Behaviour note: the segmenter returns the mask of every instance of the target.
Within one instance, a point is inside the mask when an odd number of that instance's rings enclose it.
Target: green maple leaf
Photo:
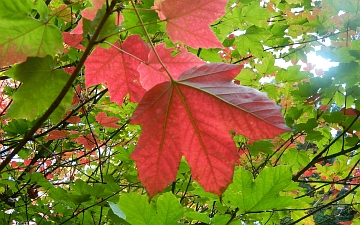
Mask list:
[[[255,67],[257,71],[261,74],[271,74],[277,71],[278,69],[275,65],[274,67],[275,61],[275,59],[273,55],[272,54],[268,54],[263,58],[261,60],[262,64],[257,64]]]
[[[243,18],[243,22],[244,21],[248,23],[253,24],[260,27],[264,27],[267,26],[267,19],[271,17],[271,15],[266,9],[261,7],[258,2],[254,2],[249,5],[249,6],[244,8],[241,18]]]
[[[30,15],[31,12],[34,8],[38,14],[39,13],[40,17],[44,19],[46,18],[48,12],[47,7],[47,6],[43,0],[37,0],[33,1],[29,0],[16,1],[10,0],[2,0],[0,3],[0,12],[1,14],[10,12],[13,14],[17,14]]]
[[[239,207],[240,212],[246,212],[267,210],[284,208],[292,206],[297,203],[292,196],[280,196],[281,192],[292,184],[292,173],[289,167],[283,166],[276,167],[266,168],[260,172],[259,176],[254,180],[251,173],[241,167],[235,172],[233,183],[229,185],[228,189],[225,193],[224,198],[225,202],[229,202],[233,205]]]
[[[42,58],[28,58],[27,61],[14,67],[5,74],[16,80],[23,82],[21,86],[12,97],[13,99],[13,103],[10,107],[7,113],[7,117],[12,118],[26,118],[32,120],[43,114],[50,106],[62,89],[69,78],[69,74],[62,70],[55,69],[55,65],[56,61],[49,56]],[[50,118],[55,121],[61,118],[61,116],[65,114],[66,107],[70,105],[72,100],[72,94],[69,91],[61,103],[51,116]]]
[[[165,193],[160,196],[157,200],[156,205],[156,211],[153,203],[148,203],[148,197],[134,193],[127,194],[123,194],[120,198],[119,206],[122,211],[126,216],[126,221],[132,224],[143,225],[167,225],[178,224],[177,221],[181,218],[184,213],[184,211],[177,198],[171,193]]]
[[[58,28],[45,22],[36,20],[20,13],[4,12],[0,11],[0,67],[9,65],[25,61],[27,57],[43,57],[47,55],[54,55],[62,51],[63,49],[62,35]]]
[[[289,67],[287,70],[280,70],[276,76],[276,81],[289,82],[298,82],[304,79],[310,78],[309,77],[309,73],[305,71],[300,71],[301,66],[297,65]]]
[[[245,34],[244,35],[240,35],[235,42],[238,50],[241,55],[246,55],[248,51],[249,52],[254,55],[257,56],[261,56],[263,53],[263,46],[261,42],[262,41],[264,42],[269,39],[272,35],[267,29],[261,28],[254,26],[252,26],[247,29]]]

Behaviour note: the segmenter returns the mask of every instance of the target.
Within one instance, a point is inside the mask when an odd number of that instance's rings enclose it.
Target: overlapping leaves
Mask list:
[[[33,3],[29,0],[22,2],[24,3],[19,4],[13,1],[6,0],[0,3],[0,29],[2,33],[0,36],[0,67],[22,62],[26,61],[27,57],[44,57],[47,55],[53,56],[63,50],[62,37],[61,33],[58,28],[50,24],[46,21],[47,13],[47,7],[43,1],[37,1]],[[29,16],[31,8],[36,9],[39,14],[44,21],[37,20]]]
[[[137,147],[131,157],[136,161],[139,174],[139,180],[143,183],[151,197],[161,191],[175,179],[181,157],[185,156],[191,168],[193,177],[208,191],[220,196],[231,181],[235,163],[238,159],[237,150],[230,130],[254,140],[273,137],[288,130],[284,123],[280,109],[265,94],[253,89],[234,84],[233,80],[241,70],[242,66],[226,64],[207,64],[184,48],[172,49],[166,48],[164,43],[151,48],[140,36],[134,35],[112,44],[107,49],[97,46],[85,62],[85,82],[87,87],[99,84],[106,84],[109,89],[111,100],[121,105],[125,96],[129,93],[131,101],[140,102],[132,117],[132,124],[141,124],[143,128]],[[166,21],[166,28],[169,38],[174,42],[180,41],[191,47],[223,47],[212,32],[209,25],[225,13],[226,0],[181,1],[167,0],[155,2],[154,8],[158,13],[160,19]],[[13,78],[25,82],[14,96],[15,102],[8,112],[15,118],[28,118],[33,119],[39,116],[46,110],[65,84],[65,71],[54,69],[54,63],[49,56],[44,59],[30,59],[12,70],[15,74],[9,73]],[[47,24],[30,18],[22,13],[0,17],[14,25],[15,17],[19,16],[28,21],[25,35],[15,33],[19,29],[9,30],[10,34],[0,41],[1,53],[8,61],[4,60],[4,65],[25,61],[28,56],[37,56],[54,55],[62,49],[57,46],[49,46],[46,41],[51,38],[61,42],[61,34],[59,30],[46,32],[53,27]],[[65,42],[82,50],[82,39],[80,35],[94,35],[106,10],[103,6],[104,1],[91,1],[94,11],[85,11],[83,25],[79,22],[77,29],[72,31],[75,36],[65,32]],[[48,101],[34,105],[35,99],[30,100],[24,111],[20,111],[17,96],[24,96],[24,91],[29,92],[29,84],[35,86],[31,79],[45,86],[40,80],[46,80],[46,87],[39,88],[42,97],[47,97]],[[112,14],[100,33],[98,40],[107,38],[120,29],[113,23],[116,17]],[[25,70],[38,72],[28,78],[24,74]],[[33,42],[36,49],[23,45],[29,41]],[[38,67],[28,68],[28,63],[37,63]],[[47,16],[40,8],[36,8],[41,16]],[[31,33],[40,28],[43,32]],[[99,120],[110,119],[103,115]],[[111,127],[119,127],[112,122]],[[86,145],[90,150],[94,147]]]
[[[179,54],[172,56],[170,50],[161,45],[156,47],[156,54],[152,51],[145,57],[147,44],[141,40],[140,36],[130,36],[121,46],[116,44],[109,49],[102,49],[98,47],[91,55],[86,63],[86,71],[85,75],[87,86],[103,82],[107,83],[112,99],[120,104],[126,93],[130,93],[130,99],[137,100],[134,96],[142,96],[143,90],[140,84],[148,90],[142,98],[132,117],[132,124],[142,124],[143,128],[138,144],[132,157],[136,161],[139,174],[139,179],[144,185],[151,196],[161,191],[175,179],[181,156],[185,156],[192,170],[193,177],[208,191],[221,195],[232,179],[234,165],[238,158],[235,144],[229,132],[233,130],[251,139],[271,138],[287,130],[282,117],[280,109],[265,94],[250,88],[235,85],[232,81],[242,68],[242,66],[223,64],[206,64],[202,66],[196,66],[204,63],[183,48]]]
[[[184,72],[177,81],[162,82],[146,93],[132,116],[132,123],[143,125],[143,130],[132,158],[136,161],[139,172],[139,180],[143,182],[151,196],[160,191],[175,179],[178,165],[183,154],[186,158],[192,170],[193,177],[208,191],[220,195],[232,180],[233,168],[237,158],[237,150],[229,132],[231,129],[251,139],[271,138],[288,130],[283,121],[280,108],[273,103],[265,94],[250,88],[236,85],[231,82],[243,66],[224,64],[207,64],[203,66],[193,68]]]
[[[14,101],[6,115],[11,118],[23,118],[34,119],[42,115],[50,106],[69,78],[69,74],[64,71],[59,69],[55,69],[56,61],[49,56],[42,58],[28,58],[26,62],[20,64],[9,70],[6,74],[14,79],[21,81],[23,83],[17,92],[13,96]],[[64,114],[66,109],[71,103],[72,95],[70,91],[63,100],[62,102],[52,115],[54,121],[59,120]]]

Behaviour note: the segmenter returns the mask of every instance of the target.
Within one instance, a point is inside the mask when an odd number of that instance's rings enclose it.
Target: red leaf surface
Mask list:
[[[85,50],[84,46],[79,43],[83,40],[83,36],[78,34],[72,34],[69,32],[63,32],[64,40],[63,40],[66,45],[82,50]]]
[[[151,197],[161,191],[176,178],[177,170],[182,154],[186,158],[191,168],[193,178],[199,182],[205,190],[220,195],[232,180],[234,165],[239,158],[235,144],[230,134],[230,130],[234,130],[240,134],[254,140],[270,138],[289,130],[284,123],[280,108],[269,99],[265,94],[254,89],[234,84],[232,81],[242,68],[242,66],[227,64],[207,64],[200,67],[195,67],[183,73],[177,81],[159,83],[146,93],[133,114],[131,124],[142,124],[142,131],[136,148],[131,156],[136,162],[139,174],[139,179],[143,184]]]
[[[186,48],[181,48],[179,53],[174,57],[170,54],[174,50],[173,48],[167,49],[165,48],[165,44],[161,44],[156,46],[156,51],[161,59],[161,60],[173,78],[173,79],[177,79],[183,72],[195,66],[199,66],[204,64],[205,62],[200,59],[195,55],[191,53],[187,52]],[[153,87],[157,84],[170,80],[168,75],[160,63],[153,51],[149,52],[149,60],[148,64],[141,63],[138,69],[140,76],[141,84],[147,91]]]
[[[89,20],[94,20],[94,19],[96,16],[97,11],[102,8],[103,5],[105,4],[106,0],[88,0],[91,2],[92,6],[92,8],[86,8],[86,9],[82,11],[82,16],[85,18]]]
[[[66,122],[74,124],[79,123],[81,120],[82,119],[78,116],[71,116],[70,118],[66,120]]]
[[[85,148],[89,150],[91,150],[96,147],[96,143],[98,143],[98,140],[95,140],[93,136],[91,135],[93,134],[89,134],[85,137],[86,136],[81,136],[75,139],[77,143],[84,145]]]
[[[121,119],[114,117],[110,117],[104,112],[99,112],[96,117],[96,121],[101,125],[107,127],[117,128],[121,127],[115,122],[117,122]]]
[[[139,74],[136,68],[140,65],[140,60],[147,61],[148,55],[150,49],[146,42],[142,40],[139,35],[134,35],[127,38],[123,44],[116,43],[108,49],[103,49],[99,47],[96,47],[93,53],[88,58],[85,64],[86,69],[85,74],[85,82],[87,87],[97,84],[106,83],[109,89],[112,101],[116,102],[120,105],[122,104],[124,96],[128,93],[130,93],[130,100],[135,102],[139,101],[145,92],[140,83]]]
[[[356,109],[352,108],[343,108],[339,111],[341,112],[345,115],[350,116],[356,116],[360,115],[360,111]]]
[[[50,132],[49,131],[49,136],[44,139],[45,140],[56,140],[67,137],[68,136],[68,132],[65,130],[54,130]]]
[[[71,34],[82,35],[83,33],[83,21],[84,20],[80,19],[77,25],[70,33]]]
[[[158,12],[159,19],[167,21],[166,28],[168,35],[173,42],[180,41],[194,48],[202,47],[207,48],[221,48],[223,47],[212,31],[209,25],[224,14],[226,13],[224,9],[228,1],[226,0],[180,0],[167,0],[161,1],[155,1],[154,9]]]

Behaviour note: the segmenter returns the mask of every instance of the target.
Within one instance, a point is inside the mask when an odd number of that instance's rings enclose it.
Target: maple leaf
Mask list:
[[[99,47],[96,47],[93,53],[88,58],[85,64],[86,69],[85,74],[85,82],[87,87],[101,83],[107,83],[112,100],[120,105],[122,104],[124,96],[128,93],[130,93],[130,100],[135,102],[139,101],[145,92],[140,83],[139,76],[137,69],[140,63],[140,60],[147,61],[148,55],[150,49],[146,42],[142,40],[139,35],[133,35],[126,39],[123,44],[116,43],[108,49],[103,49]]]
[[[133,114],[131,124],[142,124],[143,129],[136,148],[130,157],[136,161],[139,174],[139,179],[143,184],[151,197],[162,190],[176,178],[177,170],[182,154],[187,159],[192,171],[193,178],[199,182],[205,190],[220,195],[232,180],[234,165],[238,158],[236,146],[230,134],[230,130],[234,130],[240,134],[254,140],[265,138],[272,138],[279,134],[289,130],[284,123],[280,108],[269,99],[266,94],[251,88],[237,85],[231,82],[244,66],[226,64],[206,64],[199,67],[195,67],[183,73],[178,80],[160,83],[147,92],[142,99]]]
[[[155,49],[162,62],[165,66],[168,71],[171,75],[173,79],[177,79],[183,72],[195,66],[199,66],[204,64],[205,62],[201,60],[195,55],[191,53],[187,52],[186,48],[181,48],[179,53],[175,57],[171,55],[173,48],[167,49],[165,48],[165,44],[160,44],[155,47]],[[149,54],[149,60],[147,64],[143,63],[139,64],[138,70],[140,74],[141,85],[147,90],[151,89],[154,85],[170,80],[169,76],[164,69],[157,58],[154,52],[152,50]]]
[[[9,76],[24,83],[21,86],[12,97],[14,101],[8,111],[7,116],[13,118],[27,118],[32,120],[41,115],[47,110],[56,98],[68,80],[70,75],[61,69],[56,69],[56,62],[51,56],[47,56],[44,58],[29,58],[24,62],[15,66],[10,70],[5,73]],[[73,91],[71,90],[66,95],[61,103],[50,117],[55,121],[61,118],[65,113],[66,108],[71,105]]]
[[[180,41],[193,48],[203,47],[206,48],[221,48],[223,47],[210,28],[209,24],[213,22],[226,13],[224,9],[227,4],[228,0],[199,0],[195,1],[191,0],[184,0],[180,1],[176,0],[167,0],[165,1],[155,1],[154,9],[158,12],[159,19],[167,21],[166,29],[171,40],[174,42]]]
[[[51,15],[53,15],[65,21],[66,22],[71,22],[72,16],[72,14],[70,9],[66,4],[62,4],[57,7],[51,7]]]
[[[114,117],[110,117],[104,112],[99,112],[96,117],[96,121],[101,125],[107,127],[117,128],[121,127],[115,122],[117,122],[121,119]]]
[[[95,137],[95,140],[92,134],[89,134],[85,136],[79,136],[79,137],[75,139],[77,143],[84,145],[85,148],[89,150],[91,150],[96,147],[96,143],[100,143],[99,142]]]
[[[38,21],[21,14],[7,13],[0,12],[0,30],[2,31],[2,35],[0,35],[0,67],[10,65],[16,63],[23,62],[30,56],[44,57],[47,55],[55,55],[63,50],[62,37],[61,32],[54,26],[46,22]]]
[[[49,131],[49,136],[44,139],[45,140],[56,140],[64,138],[68,136],[68,132],[65,130],[54,130],[50,132]]]

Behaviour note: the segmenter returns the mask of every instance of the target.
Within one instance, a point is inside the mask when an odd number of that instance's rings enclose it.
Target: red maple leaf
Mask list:
[[[226,13],[224,9],[227,4],[228,0],[181,0],[183,1],[175,0],[169,0],[163,1],[159,1],[155,1],[155,4],[152,8],[156,10],[160,19],[167,21],[166,28],[168,35],[173,42],[180,41],[189,46],[195,48],[201,47],[208,48],[214,47],[215,48],[221,48],[223,47],[210,28],[209,24],[213,22]]]
[[[45,140],[56,140],[64,138],[68,136],[68,132],[65,130],[54,130],[49,132],[49,136],[44,139]]]
[[[83,36],[79,34],[72,34],[68,32],[64,32],[62,33],[64,38],[63,42],[67,45],[81,50],[85,50],[84,46],[79,43],[83,40]]]
[[[117,128],[121,127],[115,122],[117,122],[121,119],[114,117],[110,117],[104,112],[99,112],[96,117],[96,121],[101,125],[107,127]]]
[[[139,101],[145,92],[140,83],[139,76],[140,76],[137,68],[141,62],[140,60],[147,61],[148,55],[150,49],[146,42],[142,40],[139,35],[134,35],[127,38],[122,44],[116,43],[108,49],[104,49],[99,47],[96,47],[93,53],[88,58],[85,63],[86,70],[85,73],[85,82],[87,87],[97,84],[106,83],[109,89],[111,100],[121,105],[124,97],[128,93],[130,93],[130,100],[135,102]]]
[[[185,71],[195,66],[199,66],[204,64],[205,62],[201,60],[195,55],[191,53],[187,52],[186,48],[181,48],[179,52],[175,57],[171,55],[173,48],[167,49],[165,48],[165,44],[160,44],[155,47],[157,53],[163,63],[168,71],[175,80]],[[154,52],[152,50],[149,54],[149,62],[146,64],[142,62],[138,68],[138,70],[140,73],[141,84],[147,91],[157,84],[170,80],[169,76],[164,69],[157,58]]]
[[[344,106],[340,111],[341,112],[345,115],[350,116],[356,116],[360,115],[360,111],[356,109],[352,108],[346,108],[345,110]]]
[[[191,168],[193,178],[199,182],[205,190],[220,195],[232,180],[234,165],[238,159],[237,149],[229,130],[234,130],[240,134],[254,140],[265,138],[272,138],[279,134],[289,130],[284,123],[280,108],[269,99],[266,94],[251,88],[237,85],[231,82],[244,66],[225,64],[207,64],[200,67],[195,67],[183,73],[178,80],[160,83],[147,92],[142,99],[133,114],[131,124],[142,124],[142,131],[136,148],[131,156],[136,162],[139,174],[139,179],[143,184],[151,197],[161,191],[176,178],[177,170],[182,154],[186,158]]]
[[[65,121],[69,123],[75,124],[79,123],[81,120],[82,119],[78,116],[71,116],[70,118]]]
[[[89,150],[91,150],[96,147],[96,143],[100,143],[99,142],[96,138],[95,140],[92,134],[89,134],[85,136],[79,136],[79,137],[75,139],[77,143],[84,145],[85,148]]]

